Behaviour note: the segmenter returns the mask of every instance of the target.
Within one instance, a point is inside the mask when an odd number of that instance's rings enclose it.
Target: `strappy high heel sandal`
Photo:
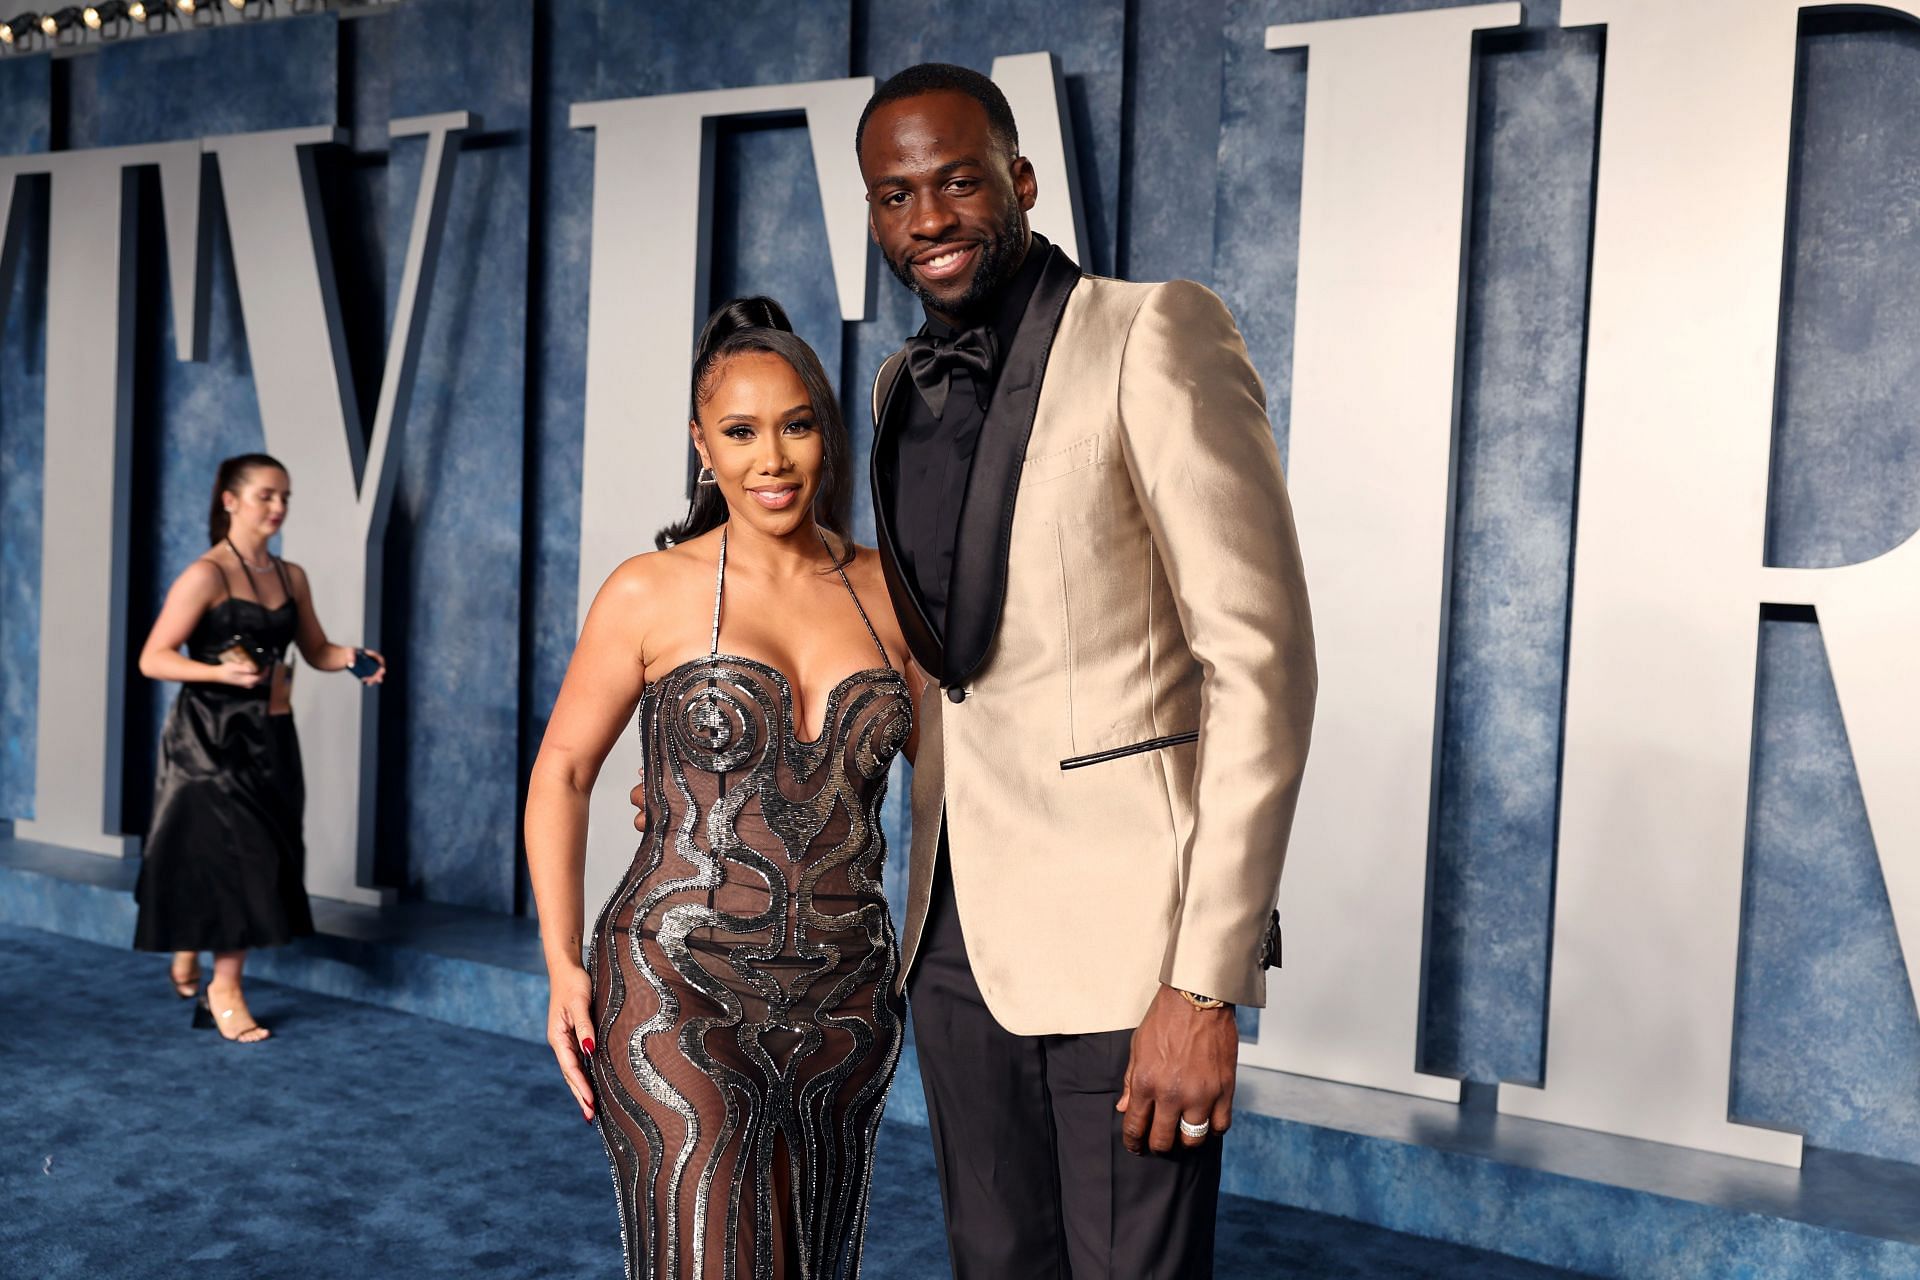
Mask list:
[[[223,1039],[230,1043],[247,1044],[261,1043],[270,1038],[272,1033],[256,1021],[230,1034],[221,1024],[221,1020],[230,1019],[236,1010],[230,1009],[221,1011],[217,1019],[211,1008],[208,996],[202,991],[196,1003],[192,1024],[195,1029],[215,1029]],[[249,1033],[258,1030],[263,1034],[248,1040]]]
[[[170,963],[168,978],[175,995],[182,1000],[194,1000],[199,994],[199,986],[203,975],[197,964],[190,978],[184,980],[175,976]]]

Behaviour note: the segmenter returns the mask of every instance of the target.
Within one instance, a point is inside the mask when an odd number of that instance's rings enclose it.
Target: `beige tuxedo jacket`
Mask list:
[[[952,882],[975,977],[993,1016],[1014,1034],[1083,1033],[1135,1027],[1162,983],[1248,1005],[1264,1004],[1264,952],[1309,739],[1317,677],[1307,592],[1287,493],[1258,378],[1231,315],[1215,294],[1192,282],[1140,284],[1083,276],[1062,253],[1053,254],[1006,360],[983,428],[960,521],[945,637],[934,637],[892,551],[891,513],[876,469],[876,503],[890,588],[917,657],[937,679],[922,697],[901,981],[904,986],[925,923],[942,819],[947,827]],[[875,380],[876,435],[887,430],[893,396],[915,393],[897,354]]]

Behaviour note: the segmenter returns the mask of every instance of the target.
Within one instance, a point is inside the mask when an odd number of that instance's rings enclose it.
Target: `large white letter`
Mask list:
[[[450,189],[458,136],[479,122],[464,112],[391,121],[390,138],[425,134],[428,140],[371,438],[363,433],[350,386],[344,336],[310,148],[336,140],[336,130],[320,127],[207,139],[205,146],[219,161],[238,284],[267,446],[291,468],[303,516],[288,525],[284,551],[308,570],[316,610],[337,642],[378,646],[381,554],[393,480],[387,461],[405,421]],[[374,903],[389,894],[368,887],[372,862],[376,733],[361,685],[349,676],[309,674],[295,685],[295,710],[310,748],[306,751],[308,887],[319,896]]]
[[[197,141],[11,158],[0,163],[0,210],[10,210],[19,175],[51,173],[36,763],[34,818],[15,823],[16,837],[116,856],[137,850],[138,837],[120,835],[125,686],[127,515],[130,486],[130,403],[134,250],[124,193],[129,168],[158,165],[171,266],[172,304],[180,359],[198,356],[200,146]]]
[[[1545,1087],[1502,1086],[1502,1111],[1788,1165],[1799,1163],[1799,1136],[1729,1122],[1728,1095],[1750,775],[1760,603],[1816,605],[1911,973],[1920,978],[1920,821],[1912,789],[1912,730],[1920,711],[1920,548],[1911,542],[1877,560],[1839,570],[1766,570],[1763,564],[1796,51],[1798,0],[1566,0],[1564,24],[1608,26],[1595,227]]]
[[[1016,121],[1021,125],[1021,151],[1034,168],[1040,197],[1029,216],[1031,230],[1045,236],[1076,262],[1087,265],[1083,253],[1086,243],[1083,203],[1077,179],[1078,165],[1063,73],[1056,56],[1046,51],[996,57],[990,76],[1006,97]]]
[[[1466,176],[1471,166],[1474,36],[1480,30],[1517,24],[1521,6],[1505,3],[1268,28],[1268,49],[1309,48],[1294,364],[1288,471],[1313,593],[1322,687],[1314,737],[1280,899],[1287,940],[1284,979],[1274,982],[1249,1061],[1290,1071],[1454,1101],[1459,1083],[1415,1071],[1451,524]]]

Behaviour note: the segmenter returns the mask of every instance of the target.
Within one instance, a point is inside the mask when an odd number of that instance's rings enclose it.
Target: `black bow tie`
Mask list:
[[[975,393],[984,411],[998,362],[997,340],[990,328],[983,326],[962,331],[944,339],[923,335],[910,338],[906,346],[908,368],[918,391],[935,418],[942,417],[954,372],[960,371],[970,376]]]

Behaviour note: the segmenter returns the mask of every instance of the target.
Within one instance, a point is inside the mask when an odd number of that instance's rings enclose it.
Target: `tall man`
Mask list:
[[[1188,1280],[1210,1274],[1222,1134],[1230,1124],[1238,1041],[1232,1005],[1264,1003],[1264,970],[1278,947],[1273,907],[1309,735],[1317,679],[1303,572],[1262,388],[1227,309],[1193,282],[1145,285],[1090,277],[1027,226],[1038,188],[1006,100],[988,78],[962,68],[926,63],[887,80],[868,103],[856,139],[874,236],[894,273],[925,304],[926,326],[883,366],[875,383],[874,495],[888,585],[917,662],[933,677],[922,700],[903,960],[956,1274],[962,1280],[1073,1276]]]

